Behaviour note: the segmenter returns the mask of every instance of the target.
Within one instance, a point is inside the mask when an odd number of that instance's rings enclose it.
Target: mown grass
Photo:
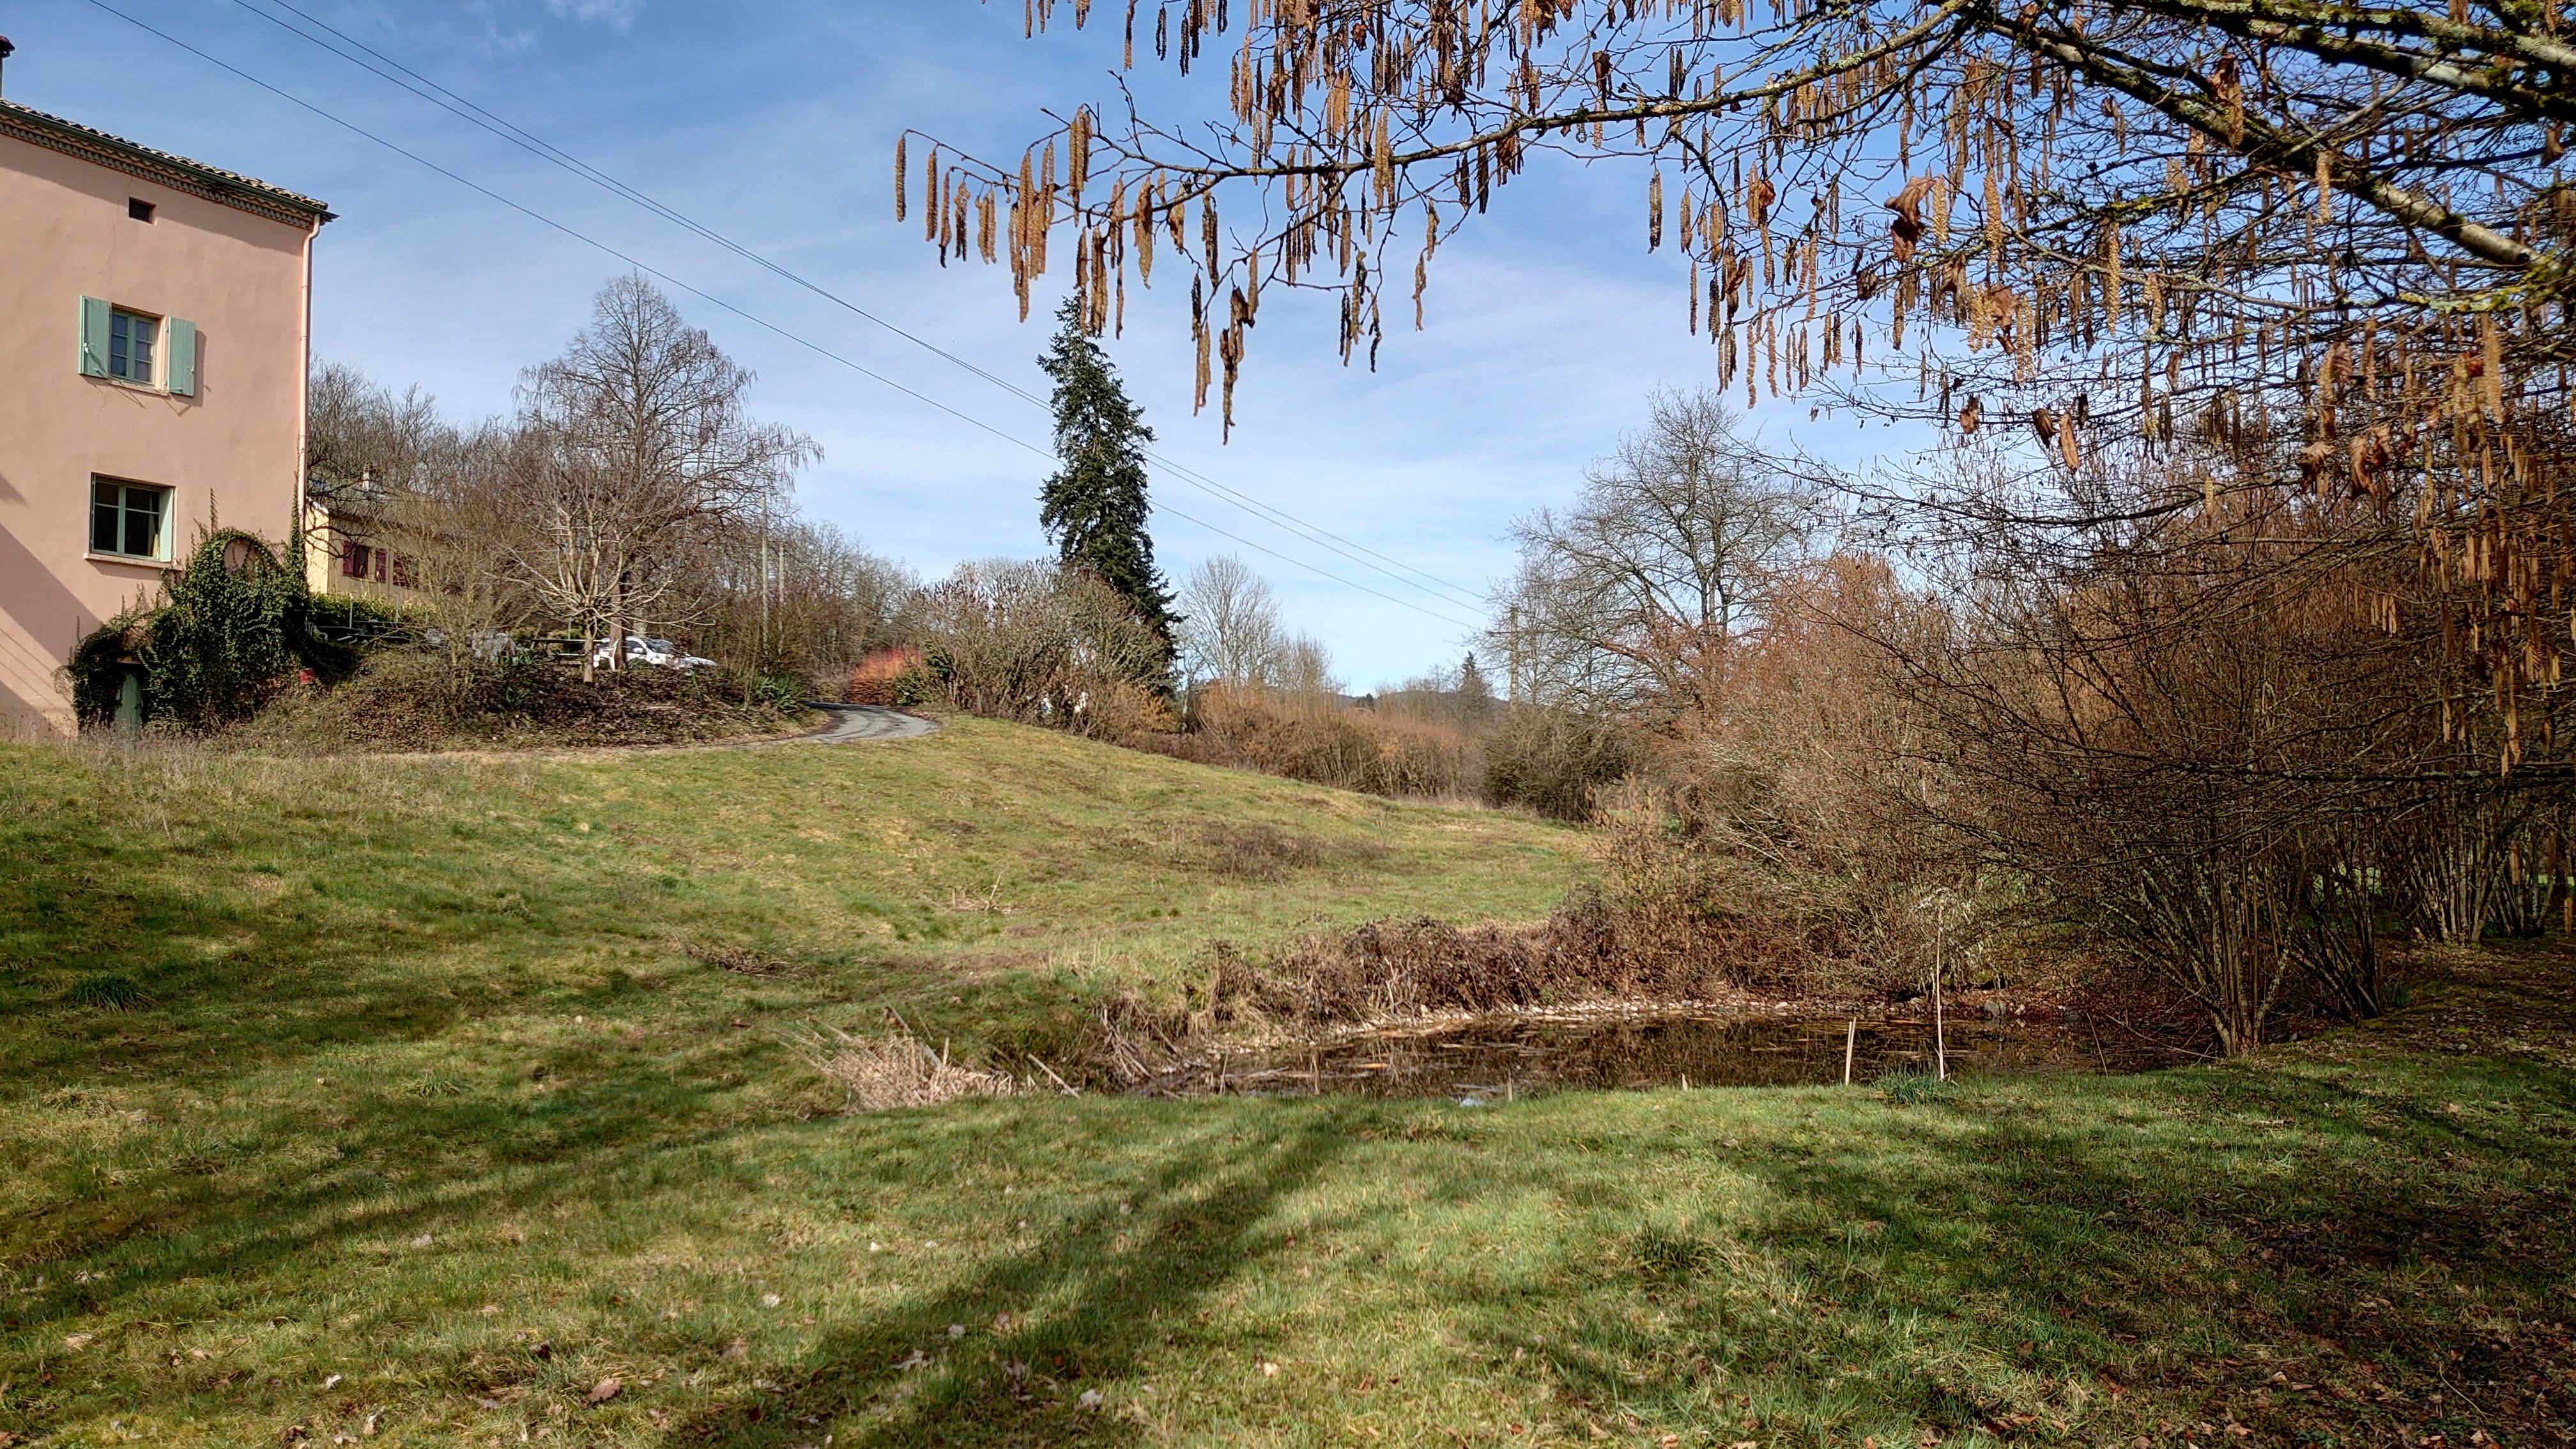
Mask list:
[[[355,764],[0,753],[0,991],[0,1433],[49,1444],[441,1443],[1000,1444],[1918,1444],[1926,1442],[2549,1442],[2569,1386],[2571,1058],[2564,952],[2461,964],[2392,1022],[2243,1063],[2139,1077],[1986,1082],[1910,1096],[1832,1089],[1573,1094],[1475,1110],[1438,1102],[1019,1098],[848,1117],[775,1033],[900,1006],[934,1032],[1002,1038],[1111,984],[1186,980],[1199,942],[1395,912],[1521,918],[1544,911],[1575,869],[1569,833],[1508,817],[1397,806],[973,723],[897,748]],[[726,945],[787,974],[748,978],[680,953],[671,942]],[[1211,828],[1249,824],[1312,843],[1293,866]]]

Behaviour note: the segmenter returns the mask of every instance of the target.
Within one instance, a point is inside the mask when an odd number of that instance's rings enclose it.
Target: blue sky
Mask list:
[[[1039,112],[1112,96],[1116,26],[1022,39],[1019,4],[962,0],[785,0],[726,5],[667,0],[291,0],[300,9],[854,303],[1036,393],[1048,301],[1021,325],[1004,268],[938,263],[912,224],[890,216],[891,148],[905,125],[992,155],[1010,155],[1047,125]],[[1571,497],[1585,463],[1640,420],[1650,389],[1713,381],[1712,349],[1686,332],[1680,260],[1643,248],[1643,176],[1630,167],[1539,166],[1498,194],[1493,215],[1438,258],[1425,333],[1390,330],[1377,373],[1338,363],[1330,301],[1272,297],[1253,340],[1231,445],[1221,445],[1214,411],[1192,418],[1185,294],[1130,291],[1126,334],[1108,345],[1171,459],[1478,596],[1512,565],[1503,534],[1512,516]],[[518,370],[559,350],[618,261],[230,74],[85,0],[0,11],[19,52],[6,68],[9,99],[320,197],[340,213],[317,249],[316,350],[397,386],[418,382],[460,415],[505,411]],[[941,359],[367,74],[260,17],[271,0],[107,0],[122,12],[793,334],[800,334],[1010,436],[1043,445],[1044,413]],[[1043,554],[1034,496],[1048,461],[695,298],[677,295],[683,310],[758,374],[757,411],[816,437],[827,457],[799,483],[802,507],[931,575],[969,558]],[[1480,613],[1402,586],[1165,475],[1156,499],[1200,521],[1433,612],[1401,607],[1163,512],[1154,533],[1175,581],[1209,553],[1239,552],[1278,588],[1293,626],[1323,639],[1344,678],[1362,689],[1457,660]],[[1807,425],[1804,407],[1767,402],[1751,416],[1765,436],[1857,462],[1866,436]],[[1167,114],[1222,108],[1222,65],[1180,81],[1158,74],[1143,93]]]

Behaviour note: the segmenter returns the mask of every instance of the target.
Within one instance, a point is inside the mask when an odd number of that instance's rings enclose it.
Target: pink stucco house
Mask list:
[[[79,638],[133,602],[148,597],[197,532],[217,520],[295,545],[301,531],[312,240],[332,213],[314,200],[0,100],[0,739],[70,733],[73,713],[58,671]]]

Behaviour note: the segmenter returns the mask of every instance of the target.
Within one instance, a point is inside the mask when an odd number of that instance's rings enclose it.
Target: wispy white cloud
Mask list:
[[[621,29],[632,23],[644,7],[644,0],[544,0],[546,11],[560,18],[586,23],[601,23]]]

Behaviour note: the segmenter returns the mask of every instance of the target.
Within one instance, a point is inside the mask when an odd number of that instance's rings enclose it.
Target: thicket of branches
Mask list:
[[[1229,401],[1264,294],[1285,285],[1335,297],[1344,357],[1373,356],[1407,294],[1420,327],[1438,249],[1535,160],[1627,161],[1643,197],[1639,243],[1676,250],[1679,322],[1708,336],[1718,392],[1939,429],[1948,444],[1919,467],[1856,481],[1792,462],[1771,471],[1850,504],[1838,568],[1891,559],[1908,587],[1833,604],[1837,626],[1870,643],[1885,789],[1852,796],[1907,806],[1880,823],[1953,879],[2002,872],[2168,974],[2202,1001],[2231,1047],[2254,1045],[2283,982],[2304,977],[2356,1011],[2375,1009],[2376,929],[2394,919],[2448,940],[2529,924],[2564,895],[2558,828],[2572,777],[2556,728],[2576,566],[2569,374],[2576,198],[2563,173],[2563,128],[2576,117],[2576,59],[2556,5],[2419,1],[2361,8],[2290,0],[1862,0],[1250,0],[1125,8],[1122,62],[1206,66],[1225,100],[1200,120],[1084,108],[1011,163],[926,146],[925,235],[945,252],[1007,262],[1022,291],[1065,252],[1094,329],[1119,326],[1127,272],[1146,282],[1161,246],[1188,272],[1201,387]],[[1748,681],[1791,618],[1772,605],[1745,632],[1562,520],[1548,519],[1504,628],[1532,682],[1716,752],[1776,741],[1722,772],[1749,850],[1836,834],[1824,814],[1763,805],[1746,783],[1796,779]],[[1928,582],[1942,594],[1928,617],[1893,600]],[[898,211],[918,179],[899,148]],[[1685,566],[1709,550],[1665,529]],[[1034,0],[1033,32],[1065,12]]]
[[[500,633],[576,638],[585,675],[600,647],[629,634],[670,633],[744,675],[833,680],[868,652],[904,637],[913,579],[831,528],[800,519],[790,497],[794,473],[820,455],[808,438],[749,416],[750,373],[730,360],[645,281],[615,278],[595,299],[592,320],[558,357],[525,372],[512,415],[468,424],[450,421],[417,388],[398,395],[341,365],[317,369],[313,386],[313,489],[344,535],[400,553],[418,590],[409,606],[443,624],[457,658]],[[623,650],[609,650],[610,668],[623,667]]]

